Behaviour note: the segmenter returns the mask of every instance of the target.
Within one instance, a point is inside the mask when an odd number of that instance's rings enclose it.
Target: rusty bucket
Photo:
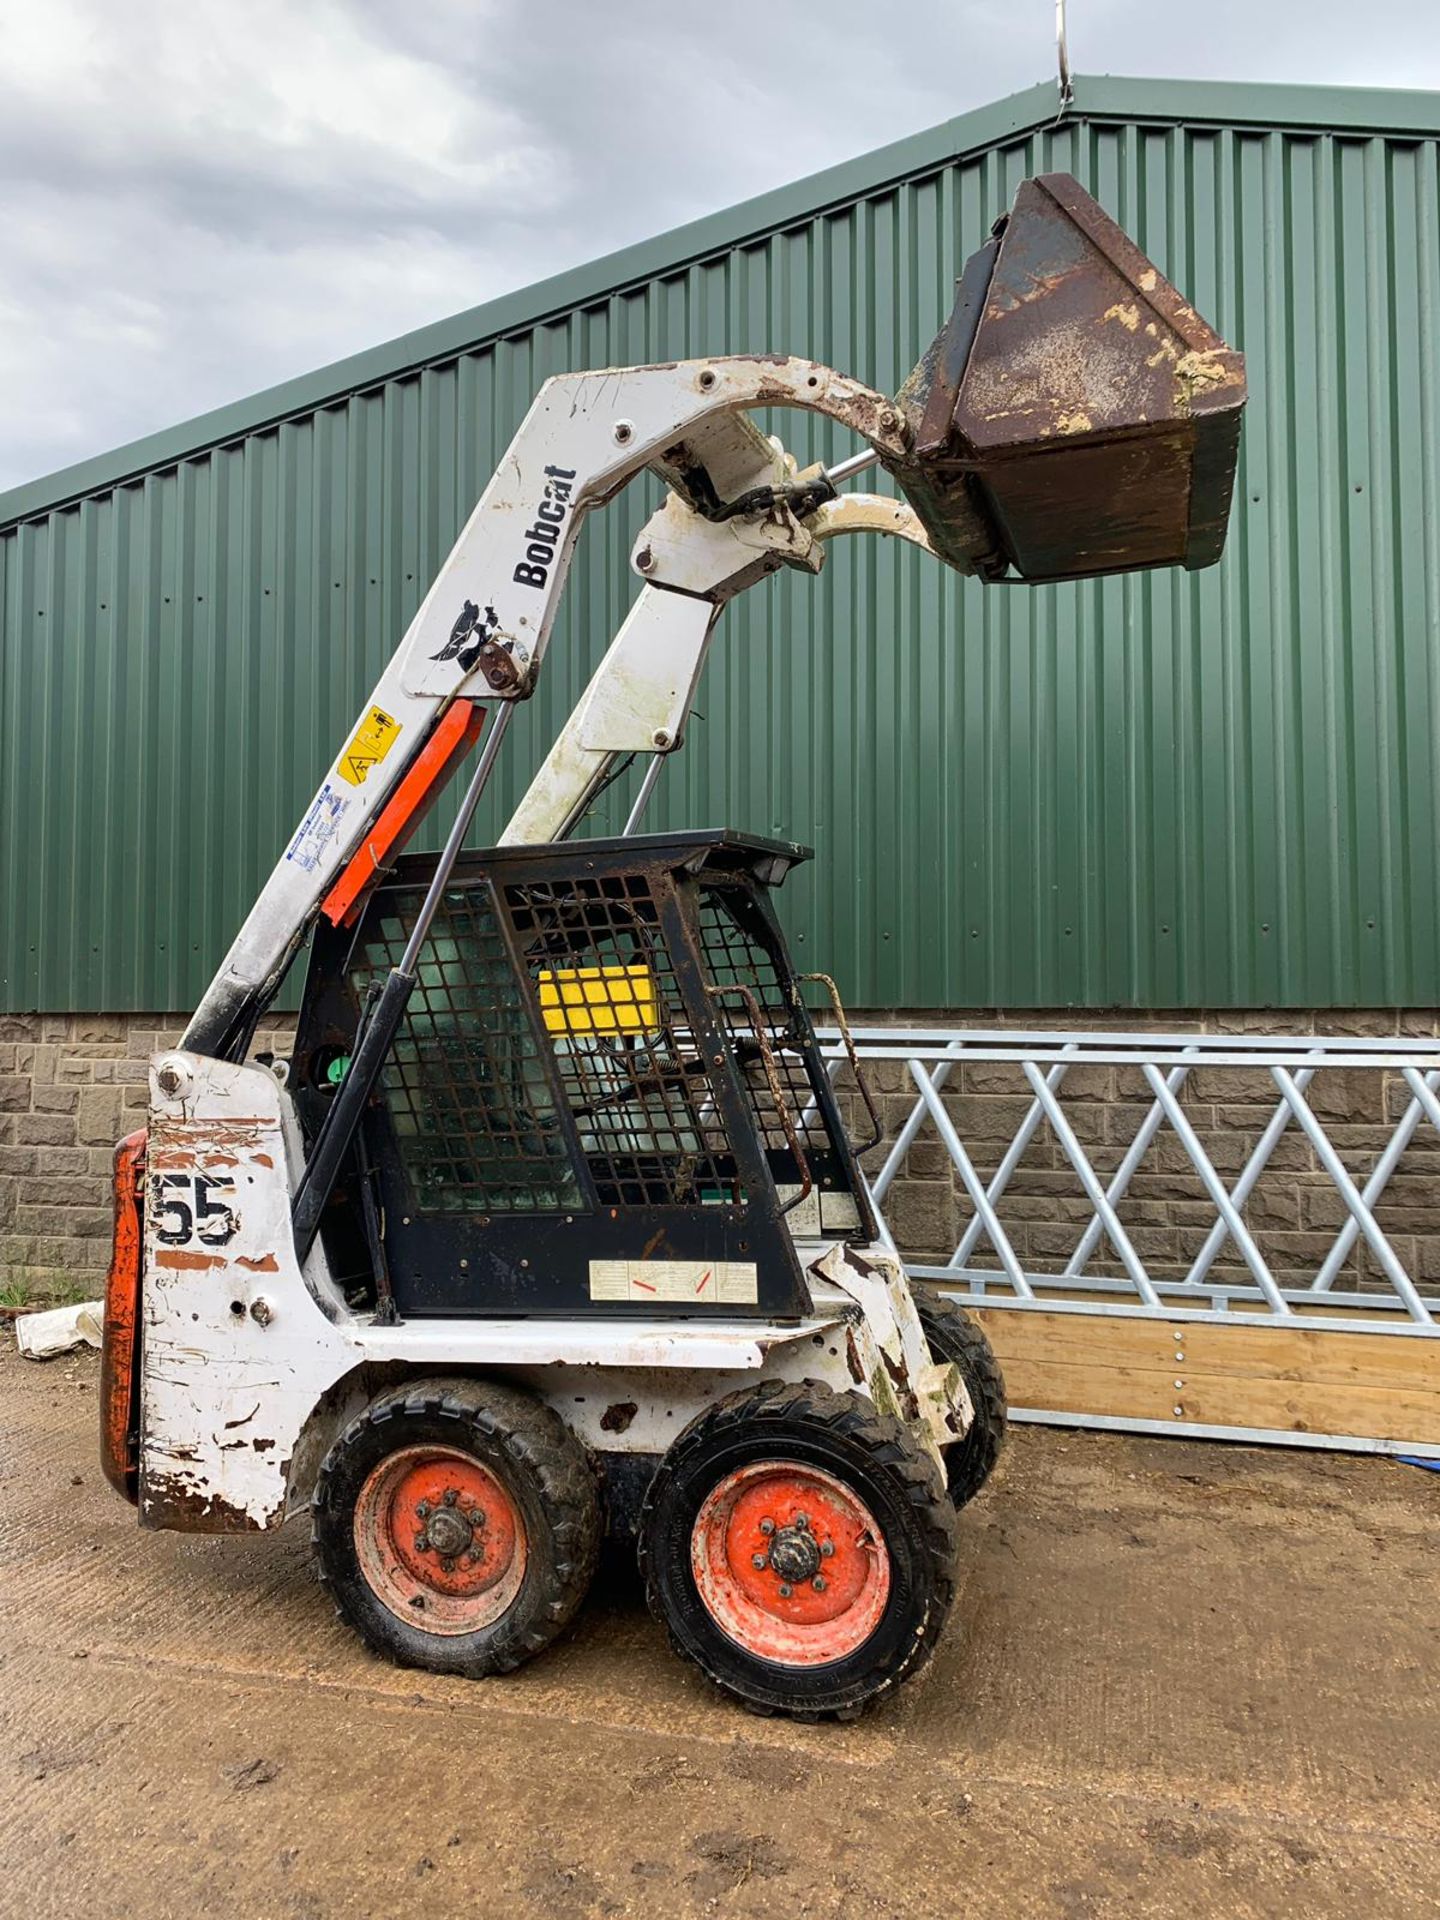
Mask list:
[[[891,466],[941,557],[966,572],[1050,582],[1159,566],[1203,567],[1218,559],[1226,531],[1246,389],[1243,356],[1225,344],[1072,177],[1054,173],[1023,182],[1011,210],[964,269],[952,315],[898,397],[913,452]]]

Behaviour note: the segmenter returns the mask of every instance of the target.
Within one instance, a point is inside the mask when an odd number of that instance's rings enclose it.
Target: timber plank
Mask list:
[[[1231,1325],[980,1308],[972,1310],[991,1339],[1004,1371],[1011,1405],[1050,1411],[1212,1426],[1251,1427],[1440,1445],[1440,1339]]]

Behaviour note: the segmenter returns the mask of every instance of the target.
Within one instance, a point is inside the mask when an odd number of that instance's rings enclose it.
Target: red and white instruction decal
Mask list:
[[[758,1298],[758,1271],[755,1263],[641,1260],[589,1262],[589,1290],[592,1301],[634,1303],[683,1301],[727,1305],[754,1305]]]

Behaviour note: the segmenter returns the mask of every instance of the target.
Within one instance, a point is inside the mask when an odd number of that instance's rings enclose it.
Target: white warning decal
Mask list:
[[[827,1232],[859,1232],[861,1224],[858,1205],[853,1195],[847,1192],[822,1192],[820,1198],[820,1218],[822,1229]]]
[[[307,872],[313,873],[323,864],[340,828],[343,817],[350,805],[350,799],[327,781],[313,802],[284,857]]]
[[[854,1197],[848,1192],[828,1192],[813,1188],[806,1198],[782,1216],[792,1235],[804,1239],[829,1234],[859,1233],[860,1228],[859,1210]],[[782,1206],[796,1199],[800,1191],[799,1185],[777,1186],[777,1194]]]
[[[589,1293],[593,1302],[691,1302],[725,1305],[755,1304],[758,1299],[758,1270],[754,1263],[723,1262],[622,1260],[589,1262]]]

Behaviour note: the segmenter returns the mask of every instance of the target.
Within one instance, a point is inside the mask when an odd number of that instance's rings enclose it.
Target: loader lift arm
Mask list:
[[[728,496],[794,478],[784,459],[748,418],[747,409],[791,405],[824,414],[861,434],[882,458],[903,459],[900,412],[886,397],[807,360],[738,357],[557,376],[545,384],[262,890],[186,1030],[185,1049],[232,1059],[239,1055],[325,898],[452,702],[464,697],[492,710],[530,696],[536,684],[583,518],[647,467],[660,471],[682,503],[688,476]],[[635,564],[647,584],[584,700],[579,755],[602,734],[620,750],[669,751],[678,741],[690,687],[666,686],[663,710],[677,725],[652,724],[642,743],[623,716],[657,707],[628,676],[639,658],[651,672],[662,659],[700,657],[722,600],[781,564],[811,565],[814,540],[785,507],[717,523],[685,508],[700,554],[648,563],[641,543]],[[590,764],[585,783],[569,791],[557,765],[549,770],[545,834],[528,831],[541,809],[521,810],[505,839],[548,838],[585,802]]]

